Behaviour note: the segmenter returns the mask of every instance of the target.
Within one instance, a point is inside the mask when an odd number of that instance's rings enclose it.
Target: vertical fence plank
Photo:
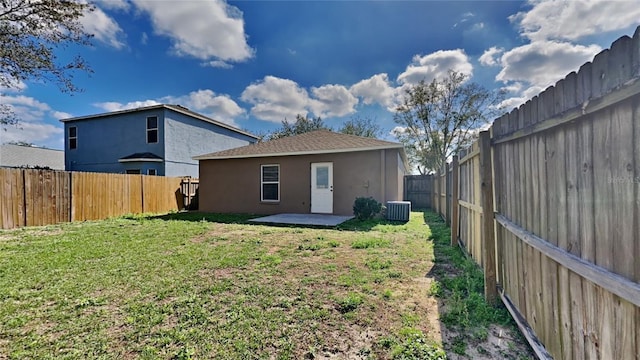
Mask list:
[[[578,73],[572,73],[517,109],[495,121],[491,129],[496,140],[493,145],[494,167],[495,211],[568,253],[636,282],[640,282],[640,244],[638,240],[640,208],[640,147],[636,146],[640,135],[640,98],[627,92],[636,82],[629,82],[629,78],[640,76],[640,26],[632,38],[623,37],[595,57],[593,63],[584,64]],[[591,282],[585,274],[578,274],[526,244],[500,224],[495,232],[497,278],[518,311],[525,316],[552,355],[558,359],[640,359],[640,308]],[[474,179],[472,165],[459,167],[459,233],[470,253],[474,253],[473,239],[474,213],[463,206],[462,200],[471,204],[479,178]],[[558,125],[558,120],[575,113],[578,106],[588,109],[593,99],[599,102],[616,101],[598,112],[588,111],[573,121]],[[550,118],[545,131],[527,135],[522,129],[527,129]],[[501,136],[517,132],[519,137],[502,140]],[[619,100],[614,92],[619,91],[628,100]],[[486,246],[482,246],[481,251],[486,254]]]
[[[485,289],[485,298],[490,303],[495,303],[497,298],[496,277],[495,243],[494,234],[493,201],[493,186],[491,156],[491,139],[489,131],[482,131],[479,138],[482,196],[483,219],[482,234],[484,252],[483,256]]]
[[[458,157],[457,155],[453,157],[452,168],[452,179],[451,183],[452,189],[451,205],[452,213],[451,217],[452,219],[452,223],[451,227],[452,231],[451,242],[451,246],[458,246],[459,228],[459,168]]]
[[[0,228],[9,229],[24,226],[38,226],[70,221],[96,220],[125,215],[129,213],[141,213],[144,207],[141,175],[69,172],[27,169],[0,169],[0,189],[4,193],[0,200]],[[149,209],[157,213],[180,210],[183,204],[180,178],[160,177],[150,177],[146,189]]]

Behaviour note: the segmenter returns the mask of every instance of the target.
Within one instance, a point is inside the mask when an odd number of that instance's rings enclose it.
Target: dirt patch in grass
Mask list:
[[[440,255],[425,213],[413,212],[409,223],[351,222],[341,229],[314,229],[242,224],[243,218],[223,217],[219,223],[214,215],[186,217],[182,222],[178,216],[113,220],[93,223],[89,226],[62,226],[53,231],[28,230],[1,235],[7,237],[0,263],[0,275],[18,267],[23,271],[0,279],[0,291],[11,296],[0,297],[0,324],[0,352],[11,357],[40,358],[61,349],[74,349],[64,355],[68,358],[210,358],[231,359],[254,358],[293,359],[442,359],[445,354],[450,358],[519,358],[522,343],[508,325],[487,322],[479,328],[453,326],[456,320],[470,322],[457,312],[464,304],[449,299],[448,286],[457,287],[456,279],[465,273],[450,259]],[[39,320],[46,325],[29,332],[33,319],[27,316],[39,308]],[[35,233],[41,236],[37,244],[16,245]],[[39,307],[43,298],[57,305],[44,308]]]

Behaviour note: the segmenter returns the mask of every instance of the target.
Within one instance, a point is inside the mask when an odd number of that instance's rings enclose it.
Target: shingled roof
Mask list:
[[[195,160],[205,160],[283,156],[317,154],[364,151],[399,148],[403,150],[403,144],[376,139],[345,134],[324,130],[318,130],[302,134],[259,143],[203,155],[194,157]],[[402,151],[403,160],[407,158]]]
[[[55,170],[65,170],[64,151],[62,150],[57,150],[28,146],[9,144],[4,144],[0,146],[0,167],[4,166],[9,167],[36,167],[49,168]]]

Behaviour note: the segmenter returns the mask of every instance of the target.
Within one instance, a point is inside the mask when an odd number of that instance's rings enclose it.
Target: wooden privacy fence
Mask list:
[[[451,219],[451,209],[452,187],[452,168],[449,164],[445,164],[434,176],[433,200],[434,208],[446,222],[449,226]]]
[[[489,131],[483,132],[473,147],[461,152],[451,165],[454,180],[450,205],[455,215],[452,221],[452,244],[460,244],[485,271],[485,294],[489,300],[501,298],[540,358],[573,359],[640,359],[640,26],[633,38],[623,37],[582,67],[515,110],[494,121]],[[443,197],[442,180],[434,184],[434,210],[441,212],[447,207],[435,200]]]
[[[181,186],[182,178],[137,175],[71,172],[43,170],[0,168],[0,184],[2,195],[0,202],[0,228],[7,229],[25,226],[38,226],[73,221],[95,220],[135,213],[161,213],[184,208]]]
[[[433,185],[434,177],[431,175],[408,175],[404,177],[404,201],[410,201],[413,209],[424,209],[432,207]]]
[[[188,177],[190,178],[184,178],[181,183],[181,192],[183,195],[183,204],[186,209],[193,210],[197,210],[198,206],[197,200],[198,201],[197,197],[199,186],[199,179],[195,179]]]

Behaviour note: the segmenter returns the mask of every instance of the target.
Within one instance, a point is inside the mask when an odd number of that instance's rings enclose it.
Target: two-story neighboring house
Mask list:
[[[193,156],[243,146],[257,142],[257,136],[191,111],[179,105],[160,104],[146,107],[100,114],[63,119],[65,135],[65,167],[67,171],[78,171],[141,174],[167,176],[198,176],[198,161],[192,159]]]

